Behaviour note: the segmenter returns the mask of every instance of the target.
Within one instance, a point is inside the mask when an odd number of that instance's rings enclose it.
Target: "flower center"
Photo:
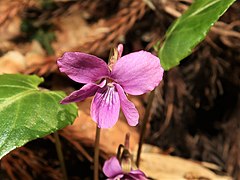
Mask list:
[[[112,87],[114,86],[113,83],[115,81],[109,78],[106,78],[106,80],[107,86]]]

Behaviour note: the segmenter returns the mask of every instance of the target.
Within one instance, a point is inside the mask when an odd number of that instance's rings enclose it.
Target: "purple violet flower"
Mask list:
[[[145,174],[142,171],[138,170],[131,170],[130,172],[126,173],[124,173],[120,164],[117,158],[115,156],[109,159],[110,160],[105,161],[103,168],[104,175],[105,174],[108,178],[108,180],[142,180],[147,180],[147,178]]]
[[[81,89],[73,92],[61,101],[62,105],[68,103],[82,101],[88,97],[94,96],[91,106],[91,111],[90,111],[92,119],[97,123],[99,128],[110,128],[114,126],[118,119],[119,115],[120,107],[127,120],[128,124],[135,127],[138,123],[139,115],[133,103],[128,100],[126,94],[137,95],[141,95],[154,89],[161,82],[163,75],[163,69],[158,58],[150,53],[145,51],[140,51],[128,54],[122,57],[121,56],[124,47],[120,44],[118,47],[118,61],[110,67],[101,59],[95,56],[79,52],[66,52],[62,57],[58,59],[57,63],[61,72],[64,72],[68,77],[77,82],[86,84]]]

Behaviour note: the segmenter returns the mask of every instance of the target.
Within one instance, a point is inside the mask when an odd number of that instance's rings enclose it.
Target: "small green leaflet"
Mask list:
[[[77,107],[75,104],[63,105],[59,104],[59,101],[64,98],[65,94],[63,92],[55,91],[50,91],[43,89],[42,90],[38,88],[38,85],[43,82],[43,78],[40,78],[34,75],[30,76],[26,75],[14,74],[7,74],[3,75],[0,75],[0,158],[12,150],[18,147],[22,146],[26,143],[34,139],[45,136],[60,129],[65,127],[73,122],[77,115]]]
[[[166,38],[161,47],[158,51],[158,56],[161,60],[161,64],[166,71],[173,67],[179,65],[180,61],[189,55],[192,51],[194,47],[204,39],[208,32],[210,28],[219,18],[232,4],[236,0],[195,0],[194,2],[184,14],[174,22],[168,30],[166,34]]]

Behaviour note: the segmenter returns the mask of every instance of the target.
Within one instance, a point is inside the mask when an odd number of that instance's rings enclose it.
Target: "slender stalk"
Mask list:
[[[155,92],[154,89],[150,94],[148,98],[148,102],[146,110],[144,115],[142,127],[141,128],[139,142],[138,149],[137,153],[136,166],[139,167],[140,161],[141,152],[143,143],[145,136],[147,123],[149,118],[150,112],[152,105],[153,100]]]
[[[59,132],[56,132],[54,133],[55,143],[57,153],[61,168],[63,175],[63,180],[68,180],[68,178],[65,164],[64,160],[63,151],[62,153],[62,148],[60,140],[58,133]]]
[[[125,149],[129,150],[130,142],[130,133],[127,133],[125,137],[125,141],[124,146]]]
[[[99,172],[99,149],[100,133],[100,127],[99,129],[97,125],[96,127],[96,131],[95,140],[94,157],[94,180],[98,180],[99,176],[98,174]]]

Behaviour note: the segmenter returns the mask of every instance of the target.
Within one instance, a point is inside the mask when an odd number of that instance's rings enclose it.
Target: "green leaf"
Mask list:
[[[63,105],[59,104],[59,101],[66,95],[62,92],[54,91],[49,91],[44,89],[40,89],[37,87],[44,79],[36,76],[16,75],[4,74],[6,75],[0,75],[0,158],[1,158],[10,151],[25,144],[26,143],[34,139],[45,136],[72,123],[77,115],[77,107],[75,104]]]
[[[161,63],[164,69],[167,70],[179,64],[180,61],[191,53],[193,48],[204,39],[208,32],[210,28],[229,7],[235,0],[195,0],[194,2],[184,14],[173,23],[169,29],[166,34],[166,38],[162,46],[158,52],[158,55],[161,60]]]

